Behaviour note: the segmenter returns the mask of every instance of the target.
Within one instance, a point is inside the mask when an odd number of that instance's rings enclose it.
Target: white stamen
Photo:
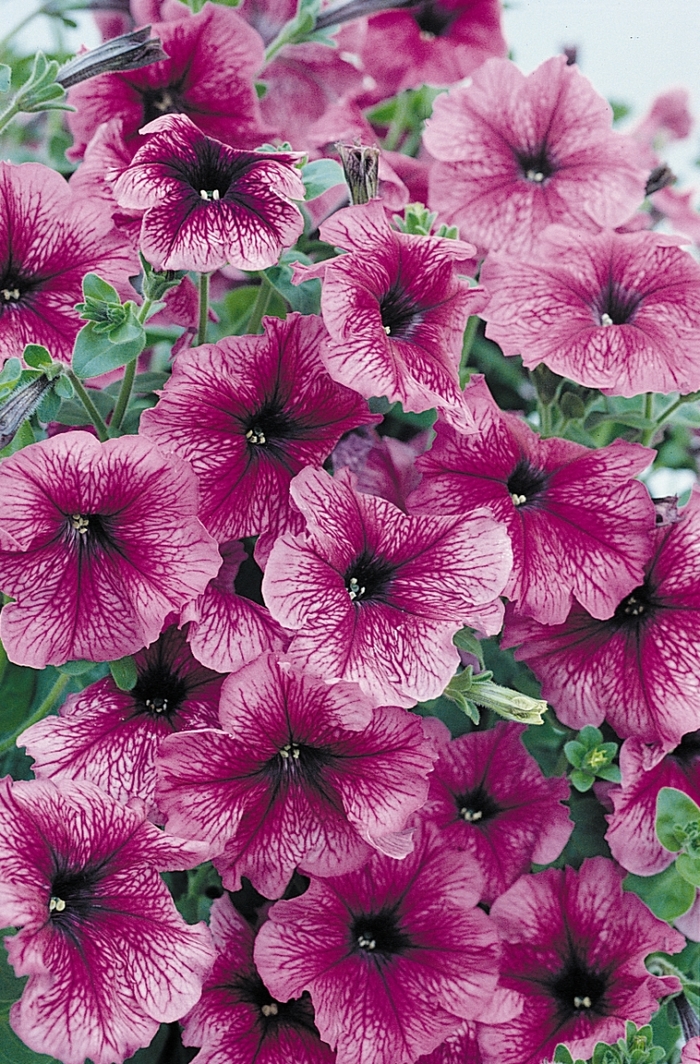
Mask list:
[[[362,596],[366,592],[366,588],[364,586],[360,586],[358,580],[354,577],[352,577],[349,582],[348,592],[351,599],[352,600]]]
[[[358,937],[358,944],[362,949],[373,950],[376,948],[376,940],[366,935],[363,934]]]
[[[527,501],[527,497],[524,495],[515,493],[511,493],[511,498],[515,506],[519,506],[525,504]]]
[[[158,713],[166,712],[168,708],[168,700],[166,699],[156,698],[158,699],[145,699],[145,706],[149,709]]]
[[[207,191],[203,189],[200,190],[200,195],[203,200],[208,201],[209,196]]]
[[[210,190],[200,189],[200,196],[203,200],[208,201],[220,201],[220,192],[218,188],[214,188],[216,189]]]
[[[613,324],[613,320],[607,312],[604,312],[601,316],[601,320],[600,324],[603,326],[609,326]]]
[[[63,912],[66,908],[66,904],[65,900],[55,896],[51,896],[49,904],[49,912]]]
[[[21,294],[18,288],[14,287],[16,288],[10,289],[2,289],[1,293],[5,302],[19,301]]]
[[[384,330],[387,335],[391,335],[391,330],[390,326],[386,325],[384,326]]]
[[[271,1002],[273,1003],[262,1005],[261,1010],[262,1014],[266,1017],[274,1016],[278,1015],[278,1006],[276,1002]]]
[[[71,514],[71,522],[73,527],[79,534],[84,535],[87,533],[89,526],[89,518],[79,513]]]
[[[285,745],[279,752],[281,757],[286,760],[291,756],[293,760],[300,761],[300,746],[296,743],[292,742]]]
[[[592,1003],[590,997],[586,995],[582,998],[578,996],[574,996],[574,1006],[576,1009],[585,1008],[592,1008]]]
[[[266,437],[263,431],[256,426],[254,429],[249,429],[245,434],[245,438],[252,444],[258,444],[262,445],[266,443]]]
[[[220,193],[218,188],[212,191],[212,200],[217,201],[221,200],[220,199]]]
[[[475,822],[481,819],[483,815],[483,811],[479,810],[473,811],[465,807],[460,809],[460,816],[467,822]]]
[[[542,172],[531,169],[527,171],[526,176],[528,180],[537,183],[541,183],[545,180],[545,176]]]

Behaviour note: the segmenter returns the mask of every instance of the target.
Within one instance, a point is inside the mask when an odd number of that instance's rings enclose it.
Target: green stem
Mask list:
[[[385,150],[395,150],[406,127],[408,118],[410,113],[411,103],[409,93],[405,91],[398,96],[395,113],[386,135],[383,146]]]
[[[640,438],[643,445],[649,445],[655,434],[669,419],[678,408],[687,403],[696,401],[699,397],[699,392],[694,392],[687,395],[682,395],[667,408],[659,417],[651,428],[643,431]]]
[[[645,396],[644,407],[643,415],[646,420],[651,420],[653,413],[653,393],[647,392]]]
[[[262,318],[267,310],[274,290],[264,273],[260,273],[261,282],[255,303],[253,306],[247,326],[247,334],[257,334],[261,332],[261,326]]]
[[[47,695],[33,714],[26,720],[6,739],[0,743],[0,754],[4,754],[14,746],[19,735],[32,725],[45,717],[63,693],[71,678],[69,674],[60,674]]]
[[[131,396],[137,367],[137,358],[126,364],[119,394],[110,426],[110,435],[117,436],[123,423]],[[140,323],[144,324],[153,303],[152,299],[146,298],[139,310],[138,319]]]
[[[206,273],[201,273],[199,279],[199,317],[198,322],[197,345],[205,344],[206,340],[206,333],[208,317],[209,303],[209,284],[210,274]]]
[[[109,430],[104,420],[93,402],[84,386],[71,367],[67,368],[66,374],[70,380],[76,393],[88,414],[101,442],[106,442],[109,438]]]
[[[0,131],[1,133],[10,122],[20,111],[20,107],[14,102],[0,115]]]
[[[551,419],[551,406],[538,401],[538,407],[540,418],[540,436],[543,438],[550,437],[552,428]]]
[[[285,25],[277,36],[268,46],[265,51],[265,60],[264,65],[266,66],[283,47],[293,39],[297,26],[297,20],[296,17]]]

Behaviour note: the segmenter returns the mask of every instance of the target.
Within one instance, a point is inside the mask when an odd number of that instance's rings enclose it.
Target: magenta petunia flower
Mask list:
[[[450,1035],[441,1045],[430,1054],[418,1058],[417,1064],[483,1064],[478,1044],[478,1027],[476,1023],[465,1021],[454,1035]]]
[[[457,276],[457,265],[473,257],[476,248],[461,241],[401,233],[391,228],[379,200],[343,209],[320,227],[322,239],[349,252],[313,267],[296,266],[295,277],[298,282],[314,275],[323,278],[321,304],[324,321],[331,338],[321,356],[333,378],[369,397],[383,394],[392,401],[400,400],[407,411],[421,411],[437,405],[459,425],[467,425],[458,373],[464,330],[468,316],[479,312],[486,299],[483,288],[471,288],[467,279]]]
[[[296,164],[302,156],[292,153],[267,153],[238,150],[204,135],[186,115],[166,115],[145,126],[142,132],[150,134],[114,185],[115,198],[121,207],[145,211],[141,229],[140,246],[147,259],[160,269],[187,270],[210,272],[228,264],[243,270],[261,270],[277,263],[282,248],[293,245],[304,228],[303,216],[291,201],[304,199],[304,186]]]
[[[447,95],[438,97],[424,135],[425,147],[439,161],[431,170],[429,205],[440,214],[441,220],[459,226],[463,235],[485,249],[528,253],[537,235],[548,225],[557,222],[575,229],[622,225],[643,201],[648,173],[645,152],[632,138],[612,131],[612,112],[608,103],[596,93],[589,81],[561,55],[547,60],[526,78],[509,59],[491,58],[474,73],[469,85],[453,87]]]
[[[202,982],[216,956],[205,924],[188,926],[178,914],[160,871],[192,867],[207,856],[203,847],[168,837],[144,819],[144,812],[122,806],[88,783],[39,781],[13,783],[8,776],[0,782],[0,858],[4,874],[0,888],[0,918],[4,926],[20,927],[19,933],[4,941],[17,976],[30,976],[20,1001],[12,1006],[9,1019],[14,1030],[31,1049],[57,1057],[66,1064],[82,1064],[87,1056],[96,1064],[119,1064],[139,1048],[148,1045],[161,1022],[172,1022],[183,1016],[199,1000]]]
[[[681,1057],[681,1064],[700,1064],[700,1037],[690,1039],[685,1045],[682,1050]]]
[[[286,527],[289,508],[289,482],[306,465],[321,465],[345,431],[378,421],[358,394],[334,382],[324,369],[320,353],[327,335],[319,317],[290,314],[286,320],[264,318],[265,335],[228,337],[217,343],[181,352],[157,406],[142,415],[141,433],[187,460],[199,477],[201,500],[199,516],[211,533],[221,542],[257,534],[269,529],[274,533]]]
[[[565,1043],[574,1058],[589,1058],[596,1042],[613,1043],[625,1033],[625,1021],[630,1020],[640,1026],[648,1022],[660,998],[679,989],[675,977],[652,977],[644,966],[644,958],[653,951],[678,952],[686,944],[682,936],[654,916],[637,896],[622,891],[623,872],[612,862],[601,857],[584,861],[579,873],[571,867],[525,876],[496,900],[490,912],[505,940],[501,972],[502,985],[523,995],[526,1003],[519,1017],[497,1026],[479,1026],[479,1040],[484,1064],[533,1064],[552,1059],[556,1043]]]
[[[292,482],[291,495],[307,521],[307,535],[283,535],[272,549],[263,578],[263,594],[272,616],[295,634],[288,652],[291,659],[329,680],[350,679],[386,703],[406,706],[440,695],[460,661],[451,637],[465,622],[491,635],[500,630],[503,606],[498,599],[511,568],[511,551],[505,530],[482,511],[464,517],[408,516],[385,500],[355,492],[351,475],[342,470],[334,479],[322,471],[306,469]]]
[[[526,261],[503,253],[488,256],[481,277],[491,295],[483,316],[487,321],[487,335],[498,342],[506,355],[521,354],[528,369],[544,362],[551,370],[586,386],[629,397],[646,391],[686,393],[700,387],[700,265],[679,246],[684,240],[647,231],[629,233],[572,231],[556,225],[546,231]]]
[[[266,139],[253,80],[263,64],[264,50],[260,36],[233,9],[207,2],[200,13],[192,15],[182,7],[182,17],[153,24],[153,33],[161,40],[167,59],[133,71],[102,74],[69,89],[68,100],[77,110],[69,114],[68,123],[75,142],[68,154],[74,160],[79,159],[99,125],[114,118],[122,118],[127,140],[138,135],[140,128],[165,114],[185,114],[192,118],[203,133],[238,148],[254,148]]]
[[[360,870],[327,881],[313,878],[307,892],[297,899],[275,903],[256,939],[254,959],[270,992],[281,1001],[310,991],[320,1036],[337,1050],[337,1064],[412,1064],[421,1054],[430,1052],[466,1018],[498,1022],[516,1013],[520,1001],[498,992],[499,939],[487,914],[475,907],[479,897],[481,878],[478,866],[468,855],[444,850],[436,830],[425,824],[416,839],[416,850],[400,863],[377,853]]]
[[[135,797],[144,801],[150,814],[155,810],[155,755],[163,738],[175,731],[218,726],[218,706],[223,676],[203,667],[193,658],[186,640],[186,632],[171,626],[148,648],[135,655],[138,680],[132,691],[120,691],[110,676],[67,698],[58,717],[50,716],[33,725],[20,736],[18,742],[34,760],[33,770],[37,778],[68,778],[90,781],[117,801],[126,802]]]
[[[700,490],[695,489],[678,522],[658,528],[654,534],[655,548],[642,582],[620,602],[611,618],[600,621],[575,604],[565,623],[549,626],[510,613],[502,641],[504,646],[520,645],[515,657],[526,662],[542,683],[542,696],[549,701],[561,721],[575,728],[608,720],[619,735],[674,746],[680,743],[684,734],[700,729],[700,572],[698,549],[700,526]]]
[[[286,649],[290,638],[273,619],[266,607],[236,592],[236,581],[241,564],[246,562],[247,554],[240,541],[233,541],[219,547],[223,562],[220,572],[207,586],[203,594],[185,607],[181,616],[181,623],[189,622],[187,638],[194,656],[204,665],[219,672],[232,672],[270,651]]]
[[[513,572],[504,592],[522,612],[550,624],[564,622],[575,599],[597,617],[611,617],[620,600],[644,580],[644,566],[652,551],[654,508],[645,486],[633,479],[654,457],[653,450],[619,440],[596,451],[560,438],[542,439],[519,417],[499,410],[482,376],[474,375],[466,390],[466,403],[478,430],[468,436],[438,422],[437,438],[431,450],[416,461],[424,479],[408,501],[411,512],[464,514],[486,505],[507,529],[513,546]]]
[[[113,660],[138,651],[158,638],[167,615],[201,593],[222,563],[214,542],[197,518],[197,482],[186,462],[163,453],[145,439],[127,436],[101,443],[87,432],[70,432],[36,443],[5,459],[0,467],[1,529],[16,541],[0,551],[0,587],[17,601],[3,607],[0,617],[0,635],[11,661],[41,669],[48,664],[59,665],[70,659]]]
[[[197,1064],[333,1064],[336,1055],[320,1038],[314,1024],[313,1010],[308,993],[287,1002],[276,1001],[267,989],[256,968],[253,958],[254,930],[235,910],[228,896],[224,895],[212,903],[210,925],[217,951],[216,961],[205,983],[200,1001],[183,1020],[183,1041],[185,1045],[202,1047],[196,1058]]]
[[[609,827],[605,836],[614,858],[628,871],[641,876],[653,875],[664,870],[675,860],[676,855],[661,845],[655,830],[657,798],[662,787],[672,787],[690,796],[695,802],[700,803],[700,730],[685,735],[674,748],[664,755],[663,747],[647,745],[637,738],[626,739],[620,753],[622,785],[609,788],[608,797],[612,802],[615,811],[606,817]]]
[[[545,779],[534,759],[525,749],[521,740],[525,725],[501,722],[488,731],[470,733],[452,741],[442,749],[431,778],[428,801],[416,815],[431,821],[439,827],[444,846],[469,853],[477,860],[484,876],[482,900],[489,905],[523,874],[530,871],[531,863],[548,864],[559,856],[573,829],[567,810],[561,803],[569,797],[568,780],[560,777]]]
[[[425,800],[428,790],[427,777],[437,756],[428,725],[398,709],[386,706],[379,710],[352,684],[330,684],[266,658],[246,666],[225,682],[220,706],[221,730],[204,730],[172,736],[162,744],[159,760],[158,802],[167,816],[168,829],[184,837],[204,840],[220,851],[216,862],[228,890],[239,889],[243,874],[267,897],[280,897],[296,868],[322,876],[332,876],[358,867],[370,853],[368,844],[401,858],[411,849],[410,832],[402,833],[407,819]]]
[[[61,176],[49,167],[33,163],[16,164],[0,162],[0,363],[9,357],[20,357],[27,343],[43,344],[55,358],[69,363],[77,334],[85,323],[74,308],[82,299],[82,278],[89,272],[95,272],[115,287],[124,299],[135,294],[129,283],[129,276],[138,272],[138,262],[128,240],[114,229],[110,212],[100,204],[74,194]]]
[[[432,430],[423,430],[407,442],[388,436],[380,436],[373,427],[364,427],[348,434],[338,443],[330,457],[334,473],[343,468],[347,468],[357,476],[356,489],[361,492],[378,496],[387,500],[408,514],[408,499],[411,493],[420,483],[421,475],[416,466],[416,457],[425,452],[431,441]]]

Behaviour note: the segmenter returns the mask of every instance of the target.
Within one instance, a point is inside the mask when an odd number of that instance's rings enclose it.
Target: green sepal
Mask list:
[[[52,366],[53,361],[51,356],[47,349],[41,345],[33,344],[26,344],[22,357],[27,366],[37,369],[43,369],[48,366]]]
[[[115,288],[94,273],[89,273],[83,278],[82,285],[83,294],[86,304],[90,301],[106,303],[114,305],[121,305],[121,300]]]
[[[136,666],[132,656],[125,656],[125,657],[109,663],[110,671],[116,685],[121,691],[130,691],[135,687],[138,680],[138,675]]]
[[[689,910],[695,901],[696,893],[695,888],[677,872],[674,864],[662,872],[650,877],[644,877],[628,874],[623,883],[623,888],[638,895],[658,918],[668,921],[672,921]]]
[[[453,637],[453,643],[460,649],[476,657],[482,669],[485,669],[483,650],[480,641],[471,629],[466,627],[458,631]]]
[[[597,770],[596,775],[600,778],[613,783],[621,783],[621,772],[618,765],[607,765]]]
[[[42,398],[37,408],[37,415],[40,421],[46,423],[53,422],[61,406],[61,397],[57,395],[54,387],[49,387],[49,389]]]
[[[0,373],[0,394],[12,390],[20,379],[22,372],[22,364],[19,358],[11,357],[4,364]]]
[[[603,737],[602,732],[596,727],[591,725],[587,725],[582,728],[578,734],[578,740],[585,745],[588,750],[602,743]]]
[[[566,757],[570,764],[576,768],[580,768],[586,752],[586,747],[580,742],[576,740],[572,740],[564,744],[564,752]]]
[[[54,386],[54,389],[57,395],[64,399],[71,399],[74,395],[73,385],[68,377],[64,375],[57,376]]]
[[[592,787],[596,777],[580,769],[574,769],[571,774],[570,779],[574,787],[580,792],[586,792]]]

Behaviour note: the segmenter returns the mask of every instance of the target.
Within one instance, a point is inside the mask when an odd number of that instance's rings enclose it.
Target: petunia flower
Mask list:
[[[138,682],[131,691],[119,690],[111,677],[100,680],[67,699],[57,716],[46,717],[22,733],[18,742],[34,760],[33,770],[37,778],[88,780],[116,800],[126,803],[132,798],[142,799],[151,815],[155,810],[155,756],[163,738],[175,731],[218,726],[218,706],[223,676],[200,665],[191,654],[184,632],[171,625],[151,646],[135,655]]]
[[[700,804],[700,730],[683,735],[679,744],[666,753],[658,744],[650,746],[635,738],[627,739],[620,750],[621,785],[611,787],[606,794],[613,805],[613,813],[606,816],[609,826],[605,836],[614,858],[628,871],[641,876],[653,875],[664,870],[675,860],[676,855],[661,845],[655,830],[657,800],[660,788],[669,787],[682,791]]]
[[[204,135],[186,115],[166,115],[144,126],[142,132],[150,135],[115,182],[114,193],[119,205],[130,210],[144,210],[140,241],[143,254],[156,268],[210,272],[227,264],[246,270],[262,270],[276,263],[283,248],[293,245],[304,228],[303,216],[291,200],[304,198],[304,186],[295,164],[301,157],[294,153],[268,153],[238,150]]]
[[[173,372],[156,407],[142,414],[141,433],[187,460],[198,475],[201,495],[200,518],[213,535],[222,542],[260,533],[268,529],[274,533],[286,527],[289,508],[289,482],[306,465],[320,466],[344,433],[358,426],[377,421],[358,394],[334,382],[325,370],[320,355],[327,335],[319,317],[291,314],[284,320],[264,318],[265,335],[228,337],[217,343],[181,352],[174,364]]]
[[[679,246],[684,239],[646,231],[630,233],[573,231],[557,225],[547,229],[526,260],[503,253],[488,255],[481,277],[491,295],[483,316],[488,323],[485,334],[499,343],[506,355],[520,354],[529,369],[543,362],[552,370],[585,386],[628,397],[648,391],[686,393],[700,387],[700,265]]]
[[[655,509],[644,485],[633,479],[654,457],[653,450],[619,440],[597,451],[560,438],[542,439],[519,417],[499,410],[482,376],[474,375],[465,392],[466,404],[478,430],[468,436],[438,422],[437,438],[431,450],[416,461],[424,479],[408,501],[410,512],[462,514],[487,506],[508,531],[513,547],[513,571],[504,593],[516,603],[520,612],[550,624],[564,622],[574,600],[584,605],[596,617],[611,617],[620,600],[644,580],[644,567],[652,551]]]
[[[478,1025],[473,1022],[465,1021],[455,1034],[451,1035],[430,1054],[418,1058],[417,1064],[483,1064],[478,1043]]]
[[[290,659],[330,680],[349,679],[388,704],[411,706],[417,701],[439,696],[460,661],[452,637],[465,622],[493,635],[501,628],[502,605],[498,599],[511,569],[511,551],[505,530],[481,511],[465,516],[408,516],[387,501],[355,491],[351,475],[342,470],[334,479],[322,471],[306,469],[292,482],[291,493],[307,524],[307,534],[281,536],[271,551],[263,581],[263,595],[273,617],[295,634],[288,652]]]
[[[336,875],[359,866],[368,857],[370,845],[401,858],[411,848],[410,833],[401,834],[409,816],[426,800],[428,779],[436,754],[427,725],[401,710],[386,706],[379,709],[353,684],[328,685],[322,680],[278,664],[270,655],[239,670],[224,683],[220,707],[221,729],[182,733],[163,741],[159,758],[158,803],[167,815],[168,829],[181,836],[205,841],[220,851],[216,861],[226,889],[239,890],[243,874],[267,897],[280,897],[296,868],[322,876]]]
[[[700,490],[695,489],[678,523],[659,527],[654,534],[654,551],[641,584],[624,597],[608,620],[598,620],[576,604],[564,623],[549,626],[509,613],[502,641],[503,646],[519,646],[514,655],[527,663],[542,683],[542,695],[551,704],[560,720],[574,729],[608,720],[619,736],[676,746],[685,734],[700,729],[700,563],[698,548],[700,537]]]
[[[0,552],[0,587],[17,601],[4,606],[0,615],[0,635],[11,661],[38,668],[72,659],[113,660],[138,651],[158,638],[167,615],[201,593],[222,563],[214,542],[197,518],[197,482],[186,462],[163,453],[145,439],[128,435],[102,444],[87,432],[70,432],[33,444],[4,460],[0,468],[1,529],[15,541]]]
[[[381,436],[371,427],[363,427],[344,436],[334,449],[331,459],[334,474],[343,468],[347,468],[357,476],[356,487],[358,491],[384,498],[408,514],[408,499],[411,493],[420,483],[421,475],[416,466],[416,458],[425,452],[431,441],[431,430],[423,430],[407,442],[388,436]]]
[[[263,62],[263,42],[257,34],[233,9],[207,2],[196,16],[183,10],[183,17],[155,23],[151,30],[161,40],[167,59],[135,71],[103,74],[69,90],[68,101],[76,110],[67,120],[75,142],[68,154],[74,160],[79,160],[98,126],[114,118],[122,118],[126,140],[137,137],[141,127],[166,114],[184,114],[193,118],[203,133],[236,147],[254,148],[266,138],[253,81]]]
[[[520,738],[526,726],[500,721],[493,729],[466,734],[444,746],[431,776],[428,800],[416,815],[438,825],[444,847],[469,853],[476,859],[484,876],[482,900],[489,905],[523,874],[530,871],[531,863],[548,864],[559,856],[574,827],[567,810],[561,803],[569,797],[569,785],[565,778],[544,778],[535,760],[525,749]]]
[[[95,272],[115,287],[124,298],[135,295],[129,284],[129,276],[138,272],[137,259],[128,239],[114,229],[110,211],[99,203],[74,194],[61,175],[48,167],[34,163],[15,164],[0,162],[0,363],[9,357],[20,357],[27,343],[43,344],[56,359],[69,362],[77,334],[85,323],[74,308],[82,299],[81,281],[87,272]]]
[[[458,374],[464,329],[469,316],[479,312],[485,301],[484,289],[470,287],[468,280],[458,276],[457,265],[472,258],[476,248],[461,241],[401,233],[391,228],[379,200],[364,205],[349,207],[337,212],[319,228],[323,240],[349,252],[311,267],[295,266],[295,280],[299,282],[311,276],[322,276],[322,314],[331,339],[321,356],[333,378],[369,397],[379,395],[401,401],[406,411],[421,411],[437,405],[460,426],[467,426]]]
[[[420,1054],[429,1053],[458,1028],[463,1018],[499,1022],[518,1011],[519,998],[498,993],[499,939],[487,914],[475,907],[480,895],[481,875],[477,864],[468,855],[446,851],[436,830],[425,824],[416,839],[416,850],[401,863],[377,853],[360,870],[329,880],[312,879],[308,891],[297,899],[275,903],[255,942],[255,961],[268,989],[280,1002],[309,991],[315,1010],[315,1021],[322,1038],[337,1050],[337,1064],[412,1064]]]
[[[659,999],[680,987],[675,977],[655,977],[644,966],[644,958],[653,951],[678,952],[685,944],[683,936],[655,917],[637,896],[622,891],[623,872],[612,862],[603,858],[586,859],[578,873],[571,867],[525,876],[495,901],[490,913],[505,940],[501,972],[502,986],[522,994],[526,1002],[520,1015],[497,1026],[479,1026],[479,1041],[484,1064],[533,1064],[552,1059],[557,1043],[565,1044],[574,1058],[589,1058],[597,1042],[613,1043],[625,1033],[625,1022],[630,1020],[642,1027],[657,1009]]]
[[[568,66],[564,54],[547,60],[526,78],[509,59],[490,58],[473,75],[468,85],[453,87],[448,94],[437,98],[423,138],[426,148],[439,161],[431,170],[429,204],[445,222],[459,226],[463,235],[485,249],[527,254],[540,231],[556,221],[573,229],[597,230],[601,226],[621,226],[643,201],[648,171],[645,152],[632,138],[612,131],[612,109],[574,65]]]
[[[183,1041],[185,1045],[202,1047],[196,1057],[197,1064],[333,1064],[336,1055],[320,1038],[314,1024],[312,1003],[307,993],[287,1002],[276,1001],[267,989],[256,968],[253,958],[254,930],[235,910],[228,895],[214,901],[211,910],[210,927],[217,951],[215,964],[205,982],[200,1001],[183,1020]]]
[[[57,1057],[65,1064],[82,1064],[87,1056],[96,1064],[119,1064],[139,1048],[148,1045],[161,1022],[173,1022],[190,1010],[200,997],[202,982],[215,958],[208,929],[203,923],[188,927],[176,910],[160,871],[191,867],[207,856],[204,848],[165,835],[144,819],[144,812],[122,806],[88,783],[40,781],[14,783],[7,777],[0,782],[0,862],[3,874],[0,889],[0,918],[4,926],[20,927],[19,933],[4,940],[16,975],[30,977],[20,1001],[11,1007],[10,1022],[17,1035],[34,1051]]]

